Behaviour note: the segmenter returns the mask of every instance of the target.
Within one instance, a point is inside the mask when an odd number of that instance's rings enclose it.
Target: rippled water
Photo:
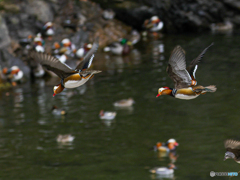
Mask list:
[[[239,129],[240,125],[239,117],[240,59],[240,36],[236,34],[231,36],[206,34],[208,35],[193,34],[189,35],[164,36],[161,40],[142,40],[135,48],[129,56],[121,57],[104,54],[99,52],[93,62],[93,68],[103,70],[81,88],[66,90],[52,98],[52,91],[53,83],[40,79],[34,84],[26,83],[9,90],[2,91],[0,103],[0,164],[1,168],[0,179],[91,179],[96,180],[107,179],[148,180],[161,178],[150,174],[149,169],[158,166],[167,166],[170,162],[169,157],[161,157],[151,149],[157,141],[166,141],[170,138],[175,138],[180,145],[177,150],[178,157],[175,163],[177,167],[174,173],[175,179],[187,179],[191,180],[212,179],[209,175],[210,171],[223,172],[239,172],[240,166],[232,160],[223,161],[224,152],[223,141],[228,138],[240,139]],[[186,50],[187,64],[212,42],[216,43],[207,52],[197,71],[198,84],[205,85],[215,84],[219,89],[214,93],[209,93],[189,101],[175,99],[169,96],[156,97],[158,88],[162,86],[168,86],[173,87],[173,83],[165,71],[170,54],[175,45],[179,44]],[[132,108],[124,109],[117,109],[112,105],[116,100],[132,97],[136,102]],[[114,121],[104,121],[99,119],[98,114],[101,109],[118,112]],[[60,144],[55,141],[58,134],[72,134],[76,139],[70,144]],[[50,113],[53,105],[63,108],[69,113],[65,116],[55,116]],[[229,179],[226,177],[218,177],[218,179]],[[159,47],[163,52],[159,54]]]

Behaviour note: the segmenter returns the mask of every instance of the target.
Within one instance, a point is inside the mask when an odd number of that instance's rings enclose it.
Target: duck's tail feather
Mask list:
[[[215,85],[210,85],[206,87],[205,87],[204,91],[207,92],[215,92],[217,89]]]

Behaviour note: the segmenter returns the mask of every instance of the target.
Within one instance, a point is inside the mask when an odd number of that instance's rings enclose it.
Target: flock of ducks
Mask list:
[[[37,34],[33,40],[34,48],[29,50],[29,56],[41,65],[36,75],[39,77],[43,75],[43,69],[47,69],[57,75],[61,79],[59,83],[53,87],[53,96],[54,96],[60,93],[66,88],[76,88],[83,85],[95,75],[101,72],[101,70],[91,70],[90,67],[94,58],[94,55],[98,49],[98,38],[96,38],[92,45],[77,50],[70,40],[65,38],[61,42],[63,49],[59,48],[62,47],[57,43],[54,44],[54,55],[46,54],[44,48],[44,41],[40,34]],[[193,99],[208,92],[214,93],[217,89],[215,85],[203,86],[197,84],[196,78],[195,74],[199,63],[208,49],[213,45],[213,43],[206,48],[192,61],[188,67],[186,67],[185,52],[181,46],[176,46],[173,50],[169,59],[167,69],[166,71],[175,84],[174,88],[164,87],[159,88],[158,91],[157,97],[164,95],[169,95],[175,98],[187,100]],[[158,142],[154,148],[154,150],[162,153],[169,154],[174,157],[175,161],[171,163],[168,167],[157,167],[150,170],[151,173],[155,173],[164,177],[171,177],[173,174],[176,167],[174,163],[176,160],[175,152],[178,145],[175,139],[169,139],[167,143],[162,143]],[[135,33],[136,37],[133,42],[126,39],[122,39],[118,42],[115,42],[104,48],[104,52],[111,52],[117,55],[122,55],[126,54],[130,51],[132,44],[138,43],[139,34]],[[231,158],[240,164],[240,141],[232,140],[225,140],[224,146],[225,144],[226,151],[224,160]],[[17,81],[18,81],[23,77],[23,73],[17,66],[13,66],[10,68],[4,68],[2,71],[6,78],[11,80],[12,85],[15,86]],[[154,34],[162,29],[164,25],[162,21],[156,16],[153,17],[145,21],[143,26],[150,32]],[[74,54],[83,59],[74,69],[65,64],[67,56],[74,56]],[[44,31],[43,35],[51,39],[54,34],[53,24],[50,21],[43,26]],[[116,107],[130,107],[135,103],[133,99],[129,98],[118,101],[113,104]],[[116,112],[112,112],[101,110],[99,114],[99,119],[110,120],[115,118],[117,114]],[[63,135],[59,134],[56,139],[58,143],[68,143],[73,141],[75,137],[69,134]],[[65,111],[54,106],[52,107],[52,113],[56,115],[66,115]],[[115,15],[111,12],[104,13],[104,18],[111,18]],[[27,41],[31,39],[31,36],[28,39],[22,42],[28,44]]]

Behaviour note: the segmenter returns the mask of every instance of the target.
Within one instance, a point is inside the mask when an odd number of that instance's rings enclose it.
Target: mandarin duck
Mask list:
[[[110,120],[114,119],[117,113],[116,112],[112,112],[101,110],[99,114],[100,119]]]
[[[152,16],[150,20],[146,20],[145,19],[144,24],[143,26],[147,29],[152,32],[156,32],[162,30],[162,29],[164,25],[164,23],[157,17],[159,16]]]
[[[170,139],[166,142],[168,143],[163,143],[159,142],[155,145],[157,146],[154,146],[154,150],[156,151],[167,152],[176,150],[176,147],[180,145],[176,142],[176,140],[172,138],[173,139]]]
[[[42,29],[43,31],[43,35],[47,37],[48,37],[49,41],[50,40],[52,39],[52,35],[53,37],[55,33],[53,27],[53,23],[52,22],[49,22],[45,23]]]
[[[82,59],[88,51],[92,48],[92,44],[90,43],[85,43],[83,47],[79,48],[76,52],[76,57],[80,59]]]
[[[198,57],[191,62],[189,67],[186,70],[185,52],[179,45],[175,47],[171,54],[166,71],[171,79],[173,80],[175,84],[175,88],[163,87],[159,88],[157,97],[161,96],[162,95],[169,95],[176,98],[188,100],[193,99],[197,97],[201,94],[204,94],[208,92],[215,92],[217,88],[216,87],[215,85],[211,85],[206,87],[200,86],[202,85],[197,85],[197,83],[195,75],[198,65],[197,65],[200,61],[209,47],[213,46],[213,42],[211,45],[206,48],[200,53]]]
[[[19,81],[23,78],[24,74],[22,70],[20,70],[18,66],[12,66],[12,67],[8,69],[9,68],[3,68],[2,72],[3,74],[9,82],[11,82],[13,86],[15,86],[17,81]]]
[[[91,65],[94,57],[94,53],[97,51],[98,47],[98,39],[96,39],[91,50],[87,53],[83,60],[79,63],[75,69],[70,68],[67,64],[63,63],[58,59],[55,57],[44,53],[32,51],[30,53],[30,57],[31,57],[37,60],[42,66],[51,71],[61,78],[61,80],[60,84],[56,85],[53,90],[54,92],[53,96],[62,92],[64,88],[75,88],[80,86],[87,82],[89,79],[93,78],[94,74],[100,73],[102,71],[96,70],[88,70]]]
[[[230,158],[235,160],[238,163],[240,163],[240,141],[229,139],[225,141],[224,144],[226,151],[224,158],[224,162],[226,159],[230,159]]]
[[[63,135],[59,134],[56,139],[58,143],[68,143],[73,141],[75,137],[69,134],[67,134]]]
[[[76,52],[76,46],[67,38],[66,38],[62,40],[61,43],[63,46],[63,47],[67,49],[68,50],[64,53],[67,55],[73,57]]]
[[[123,99],[118,101],[114,103],[114,106],[119,107],[129,107],[133,105],[134,102],[135,104],[135,101],[131,98],[127,98],[129,99]]]

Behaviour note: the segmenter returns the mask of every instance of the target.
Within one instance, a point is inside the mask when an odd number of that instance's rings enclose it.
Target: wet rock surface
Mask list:
[[[83,47],[84,43],[92,43],[97,36],[99,37],[99,43],[100,47],[104,46],[128,35],[132,28],[115,19],[104,19],[102,16],[103,11],[98,4],[88,1],[61,0],[57,1],[53,0],[45,0],[41,1],[33,0],[5,0],[0,2],[0,9],[1,13],[0,18],[0,42],[1,54],[0,63],[1,67],[9,67],[13,65],[17,65],[23,70],[24,74],[28,76],[29,72],[29,68],[24,59],[23,60],[24,47],[22,47],[22,43],[30,36],[34,37],[38,32],[42,33],[45,41],[45,52],[51,53],[53,44],[55,42],[61,42],[61,39],[68,38],[75,44],[77,48]],[[55,34],[51,40],[49,40],[44,36],[43,29],[44,24],[49,21],[52,21]],[[26,54],[24,54],[24,58],[26,58]]]
[[[198,32],[202,31],[209,30],[212,23],[221,23],[227,21],[232,22],[235,28],[240,28],[240,23],[239,19],[240,15],[240,2],[237,0],[226,0],[220,1],[214,0],[210,1],[206,0],[140,0],[138,1],[130,0],[128,1],[124,1],[113,6],[116,13],[116,17],[120,20],[130,25],[139,30],[142,30],[142,25],[145,19],[150,17],[154,15],[158,15],[165,25],[164,30],[165,33],[188,32]],[[102,2],[102,7],[107,7],[109,4]]]

